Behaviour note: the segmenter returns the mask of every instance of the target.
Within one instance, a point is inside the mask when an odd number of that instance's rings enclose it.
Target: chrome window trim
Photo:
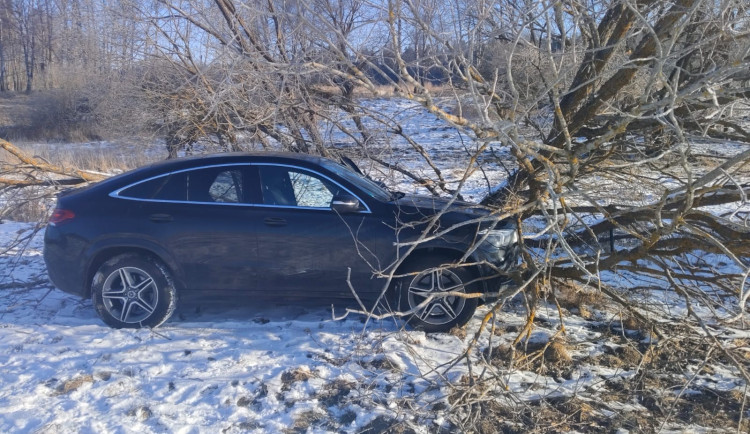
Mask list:
[[[122,191],[137,185],[156,179],[180,173],[197,170],[221,167],[250,166],[271,166],[291,168],[309,172],[327,180],[343,189],[357,199],[366,209],[356,212],[359,214],[372,214],[371,210],[367,203],[345,186],[326,175],[309,168],[283,163],[252,163],[229,163],[201,166],[172,171],[147,178],[127,185],[109,193],[110,197],[126,200],[161,203],[192,204],[224,206],[233,206],[290,209],[313,210],[334,212],[330,207],[307,207],[283,205],[277,205],[246,203],[218,202],[208,202],[154,199],[150,199],[120,196]]]

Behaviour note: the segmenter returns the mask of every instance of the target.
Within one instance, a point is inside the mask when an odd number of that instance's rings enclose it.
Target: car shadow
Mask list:
[[[173,316],[165,325],[178,327],[182,324],[194,323],[200,325],[223,323],[238,323],[275,326],[289,326],[291,322],[301,327],[316,327],[321,328],[327,323],[336,324],[347,329],[362,328],[378,328],[395,331],[401,327],[401,322],[393,317],[379,320],[372,318],[368,321],[367,315],[353,312],[362,310],[353,302],[335,298],[297,299],[285,300],[261,298],[257,299],[239,298],[208,300],[194,299],[180,300]]]

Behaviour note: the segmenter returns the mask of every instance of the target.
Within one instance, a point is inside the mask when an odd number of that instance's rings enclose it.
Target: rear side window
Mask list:
[[[177,173],[156,178],[139,183],[125,189],[118,194],[122,197],[140,199],[159,200],[182,201],[187,200],[187,194],[185,178],[186,178],[186,173]]]
[[[244,191],[244,174],[242,168],[232,167],[209,167],[166,175],[142,182],[126,188],[118,193],[120,197],[149,200],[182,201],[206,203],[246,203]]]

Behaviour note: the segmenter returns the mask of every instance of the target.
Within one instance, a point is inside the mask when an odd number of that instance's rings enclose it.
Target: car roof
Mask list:
[[[287,152],[272,152],[263,151],[259,152],[232,152],[215,154],[197,155],[165,160],[152,163],[109,178],[77,191],[90,190],[98,191],[105,189],[115,188],[147,178],[174,171],[189,169],[196,167],[215,165],[239,163],[271,163],[294,164],[303,163],[320,164],[325,158],[306,154]]]
[[[230,152],[222,153],[190,156],[160,161],[138,168],[126,173],[131,175],[140,176],[147,174],[150,176],[164,172],[211,165],[253,162],[261,162],[294,163],[305,162],[313,164],[320,164],[323,159],[322,157],[305,154],[286,152]]]
[[[307,162],[315,164],[319,164],[323,159],[322,157],[306,154],[287,152],[277,152],[262,151],[258,152],[233,152],[201,155],[197,155],[165,160],[153,163],[136,170],[148,168],[170,169],[195,167],[212,164],[219,164],[241,162],[246,162],[249,160],[261,162],[281,161],[292,162]]]

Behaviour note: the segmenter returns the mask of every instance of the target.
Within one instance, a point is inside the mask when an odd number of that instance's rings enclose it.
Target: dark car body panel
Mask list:
[[[319,157],[284,154],[263,153],[259,154],[228,154],[180,159],[153,164],[60,196],[56,207],[75,211],[73,220],[48,225],[45,236],[45,259],[51,280],[60,290],[89,297],[91,277],[102,262],[118,252],[141,251],[157,258],[168,267],[181,294],[192,291],[204,295],[247,294],[350,297],[349,282],[365,298],[374,298],[382,291],[385,280],[375,278],[374,270],[385,270],[411,248],[411,244],[395,245],[417,239],[425,229],[439,236],[418,245],[419,251],[452,251],[458,257],[470,251],[468,260],[490,264],[478,266],[481,276],[491,276],[496,268],[509,269],[515,262],[514,246],[508,246],[503,261],[498,261],[497,249],[477,245],[479,228],[511,224],[491,218],[489,211],[467,203],[454,203],[433,223],[434,217],[449,203],[442,199],[408,196],[387,202],[377,199],[322,165]],[[358,212],[339,214],[328,208],[275,206],[258,203],[210,203],[139,199],[121,196],[130,186],[169,174],[209,167],[237,167],[246,183],[237,186],[243,197],[255,202],[263,194],[258,187],[258,166],[290,167],[302,173],[310,173],[343,188],[342,192],[356,197],[362,205]],[[454,229],[445,233],[440,232],[455,225]]]

